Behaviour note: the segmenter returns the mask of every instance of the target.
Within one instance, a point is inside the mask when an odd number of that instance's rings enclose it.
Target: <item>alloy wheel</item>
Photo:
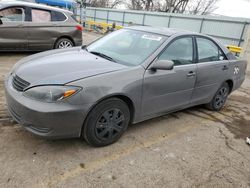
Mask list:
[[[59,46],[59,50],[60,49],[66,48],[73,47],[72,43],[69,41],[65,41],[67,40],[63,41],[60,42],[58,48]]]

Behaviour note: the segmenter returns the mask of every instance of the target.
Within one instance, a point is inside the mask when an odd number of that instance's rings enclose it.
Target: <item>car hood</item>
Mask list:
[[[23,59],[17,63],[13,69],[12,73],[17,75],[24,80],[30,83],[30,87],[37,85],[52,84],[65,84],[77,80],[89,77],[111,72],[126,68],[126,66],[109,61],[100,57],[94,55],[80,48],[71,48],[73,49],[53,50],[36,54]]]

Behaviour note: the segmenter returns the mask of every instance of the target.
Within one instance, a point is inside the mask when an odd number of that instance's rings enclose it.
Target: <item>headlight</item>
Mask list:
[[[73,95],[82,89],[80,87],[70,86],[39,86],[37,87],[31,88],[24,92],[24,96],[37,100],[45,102],[55,102],[60,101]]]

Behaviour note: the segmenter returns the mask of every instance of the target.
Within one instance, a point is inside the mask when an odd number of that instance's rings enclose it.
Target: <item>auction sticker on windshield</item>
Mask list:
[[[143,35],[142,38],[145,39],[150,40],[159,41],[163,38],[162,37],[154,35]]]

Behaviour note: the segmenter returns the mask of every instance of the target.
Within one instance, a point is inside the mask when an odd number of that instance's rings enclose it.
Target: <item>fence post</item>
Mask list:
[[[82,10],[82,5],[80,5],[80,24],[82,24],[82,19],[83,21],[82,17],[82,13],[83,15]]]
[[[107,10],[107,21],[105,22],[109,23],[109,10]]]
[[[95,8],[94,15],[94,21],[96,21],[96,10]]]
[[[146,14],[144,12],[143,17],[142,25],[144,26],[145,24],[145,18]]]
[[[171,15],[169,17],[168,28],[170,27]]]
[[[122,26],[124,26],[125,18],[125,12],[124,10],[123,15]]]
[[[239,41],[238,46],[240,46],[243,39],[243,37],[247,23],[248,22],[245,22],[243,27]]]
[[[201,33],[203,28],[203,24],[205,19],[203,18],[202,17],[200,28],[199,33]]]
[[[241,54],[240,52],[240,57],[244,59],[248,60],[248,69],[250,72],[250,65],[249,67],[250,59],[250,28],[248,28],[248,30],[246,32],[244,43],[242,50]]]

